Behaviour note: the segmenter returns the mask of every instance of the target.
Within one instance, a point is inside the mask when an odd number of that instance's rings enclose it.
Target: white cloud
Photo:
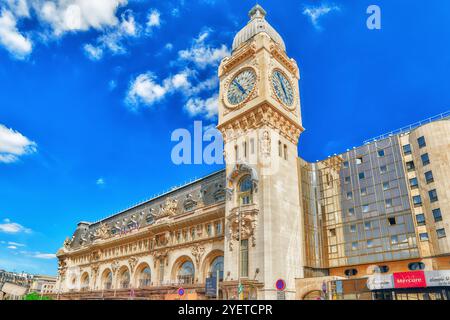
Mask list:
[[[219,47],[214,48],[204,42],[210,34],[211,30],[201,32],[198,37],[193,42],[192,46],[188,49],[182,50],[178,52],[179,60],[189,61],[193,62],[196,66],[202,69],[206,68],[208,66],[212,66],[216,65],[225,57],[230,55],[230,52],[227,47],[223,44]]]
[[[26,245],[24,244],[10,241],[9,240],[8,244],[14,246],[19,247],[23,247]]]
[[[135,80],[131,82],[126,99],[127,104],[131,106],[134,110],[142,103],[149,106],[162,99],[166,95],[167,91],[165,87],[157,83],[156,82],[156,77],[152,72],[148,72],[138,76]]]
[[[91,44],[85,44],[83,48],[85,53],[88,57],[90,59],[96,61],[96,60],[100,60],[103,56],[103,49],[99,47],[94,46]]]
[[[54,259],[56,258],[56,254],[50,253],[44,253],[36,252],[32,257],[40,259]]]
[[[127,9],[125,12],[121,14],[120,23],[116,27],[110,28],[97,38],[97,45],[87,44],[84,47],[86,54],[91,60],[100,60],[104,55],[105,50],[107,50],[114,54],[125,54],[127,51],[123,43],[126,39],[138,37],[141,32],[141,26],[136,21],[132,11]]]
[[[316,29],[321,29],[321,27],[319,24],[319,19],[324,16],[334,11],[339,11],[340,9],[339,7],[335,5],[322,4],[319,6],[306,6],[303,11],[303,14],[309,17],[311,21],[311,22]]]
[[[36,152],[37,148],[37,144],[26,137],[19,132],[8,128],[0,123],[0,162],[9,163],[14,162],[18,160],[20,156]]]
[[[96,180],[96,184],[101,186],[104,185],[105,185],[105,180],[103,178],[99,178]]]
[[[118,8],[127,4],[128,0],[57,0],[53,1],[35,0],[33,3],[35,10],[41,20],[50,25],[53,31],[54,35],[59,36],[70,31],[85,31],[92,28],[100,30],[106,27],[114,26],[118,24],[118,20],[116,16],[116,12]]]
[[[0,16],[0,44],[5,47],[5,49],[9,51],[14,58],[20,59],[24,59],[31,53],[32,49],[32,44],[30,39],[21,34],[17,28],[17,22],[16,18],[10,11],[6,10],[2,10]]]
[[[159,11],[155,9],[152,9],[148,15],[147,20],[147,27],[151,27],[149,28],[155,27],[159,27],[161,23],[160,16],[161,15]]]
[[[150,106],[161,100],[167,95],[176,92],[180,92],[187,97],[197,94],[200,92],[217,86],[217,80],[213,80],[209,79],[194,86],[192,84],[190,78],[195,76],[195,71],[187,68],[175,74],[168,77],[159,83],[155,74],[151,72],[144,73],[136,77],[136,79],[131,82],[126,99],[126,103],[133,109],[136,110],[140,104]]]
[[[29,7],[27,0],[6,0],[6,4],[7,4],[11,12],[14,12],[14,15],[18,17],[28,17],[30,16]]]
[[[10,249],[14,250],[17,249],[17,246],[11,245],[6,248]]]
[[[172,43],[168,43],[165,45],[165,49],[169,51],[171,51],[173,48],[173,44]]]
[[[218,95],[217,93],[212,96],[206,99],[198,98],[200,97],[191,98],[188,100],[184,107],[190,116],[197,116],[201,115],[206,117],[207,119],[211,119],[217,115],[218,107]]]
[[[31,233],[31,229],[25,227],[17,223],[13,222],[12,222],[8,219],[4,219],[3,222],[5,223],[0,223],[0,232],[8,233],[10,234],[27,233]]]

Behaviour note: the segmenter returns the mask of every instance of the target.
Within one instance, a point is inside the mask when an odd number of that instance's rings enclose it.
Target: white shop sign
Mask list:
[[[391,273],[390,275],[375,275],[369,276],[367,282],[367,286],[369,290],[374,290],[387,289],[394,288],[394,286],[393,277]]]
[[[450,286],[450,270],[444,270],[440,271],[426,271],[425,274],[426,281],[427,287],[442,286]]]

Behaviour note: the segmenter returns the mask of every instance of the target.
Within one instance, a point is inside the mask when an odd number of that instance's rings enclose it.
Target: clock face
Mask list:
[[[227,96],[228,102],[233,105],[237,105],[246,99],[253,90],[255,86],[256,80],[256,75],[254,71],[250,69],[246,69],[234,77],[231,81],[228,89]]]
[[[273,87],[277,96],[280,100],[281,102],[287,106],[292,106],[294,101],[294,91],[289,81],[284,75],[284,74],[277,70],[275,70],[272,75],[272,81]]]

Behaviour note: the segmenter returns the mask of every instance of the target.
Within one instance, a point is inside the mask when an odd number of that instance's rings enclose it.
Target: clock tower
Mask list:
[[[219,99],[219,129],[223,135],[227,180],[227,193],[225,214],[224,287],[228,294],[228,298],[277,299],[275,284],[278,279],[283,279],[286,285],[284,296],[288,299],[295,299],[295,278],[302,278],[303,254],[303,234],[297,156],[298,138],[303,130],[301,118],[299,88],[299,71],[295,60],[288,57],[283,39],[265,18],[267,12],[257,4],[249,13],[250,21],[234,38],[231,57],[224,58],[219,67],[220,88]]]

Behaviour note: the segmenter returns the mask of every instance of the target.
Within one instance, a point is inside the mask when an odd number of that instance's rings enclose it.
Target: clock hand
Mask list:
[[[234,80],[233,81],[233,82],[240,91],[244,94],[246,93],[245,89],[238,83],[236,79]]]
[[[277,73],[277,76],[279,80],[281,85],[286,99],[287,99],[287,94],[282,80],[279,73]]]

